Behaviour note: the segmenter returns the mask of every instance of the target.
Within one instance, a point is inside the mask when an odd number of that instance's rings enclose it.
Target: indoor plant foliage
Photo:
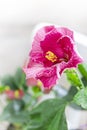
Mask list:
[[[34,37],[32,44],[32,48],[29,54],[29,57],[28,61],[29,61],[25,67],[23,69],[26,75],[26,79],[32,78],[32,77],[36,79],[37,80],[41,81],[43,90],[51,90],[61,76],[61,75],[64,71],[66,73],[68,78],[77,88],[77,90],[79,90],[75,96],[73,95],[74,98],[68,98],[69,95],[67,95],[65,99],[61,99],[55,98],[57,99],[51,99],[44,102],[37,107],[31,112],[35,117],[33,118],[31,122],[30,129],[34,130],[35,129],[40,130],[38,129],[49,130],[68,130],[67,125],[65,117],[65,108],[67,104],[73,100],[75,102],[80,105],[84,108],[84,103],[81,103],[80,101],[82,97],[79,97],[82,96],[81,92],[84,94],[85,89],[83,84],[81,80],[79,78],[77,73],[74,68],[77,68],[78,64],[82,63],[83,60],[78,53],[76,49],[76,45],[75,44],[73,31],[72,31],[69,29],[62,27],[49,26],[45,26],[40,29],[39,29]],[[36,118],[35,114],[36,115],[38,116]],[[42,124],[45,123],[45,126]],[[84,96],[83,99],[84,101]],[[36,123],[36,128],[35,126]],[[40,114],[40,118],[39,116]],[[46,118],[45,116],[46,114]]]
[[[87,109],[87,105],[86,101],[87,95],[87,66],[86,68],[84,64],[82,64],[83,60],[82,58],[79,54],[76,48],[76,45],[74,39],[74,32],[69,29],[64,27],[48,26],[44,26],[36,32],[32,44],[32,48],[29,54],[28,62],[24,65],[23,69],[24,73],[17,77],[18,73],[15,78],[16,78],[15,83],[17,83],[19,87],[17,87],[23,89],[24,94],[21,100],[24,104],[24,107],[22,107],[22,110],[19,110],[13,113],[13,111],[14,111],[12,107],[8,107],[4,110],[3,114],[0,119],[3,120],[7,120],[12,123],[18,123],[22,126],[20,130],[68,130],[68,127],[65,114],[65,109],[67,105],[76,104],[80,106],[80,108]],[[67,78],[71,84],[71,88],[70,89],[67,93],[67,95],[60,97],[57,92],[55,94],[55,91],[54,86],[59,87],[56,85],[58,81],[63,73],[65,73],[67,77]],[[54,98],[48,99],[39,103],[38,103],[40,98],[45,94],[43,93],[49,93],[53,91],[54,93]],[[20,99],[18,97],[17,101],[19,102]],[[3,85],[7,85],[11,86],[9,84],[5,84]],[[10,110],[12,110],[12,113],[10,113]],[[32,87],[27,87],[31,85]],[[26,78],[25,80],[25,76],[26,74]],[[27,81],[27,85],[26,83],[25,81]],[[39,87],[39,89],[35,88]],[[78,73],[79,70],[79,75]],[[32,102],[34,101],[35,103]]]
[[[6,100],[7,104],[4,109],[2,115],[0,115],[0,121],[6,120],[7,121],[10,123],[8,129],[6,130],[20,130],[24,129],[24,126],[27,119],[29,110],[36,104],[38,99],[42,94],[39,84],[36,82],[32,83],[32,87],[28,87],[28,86],[25,79],[25,75],[22,70],[21,68],[18,68],[16,72],[13,76],[11,75],[7,75],[1,79],[0,94],[4,94],[6,96]],[[30,83],[30,79],[28,83],[29,85]],[[26,121],[25,119],[26,116]]]

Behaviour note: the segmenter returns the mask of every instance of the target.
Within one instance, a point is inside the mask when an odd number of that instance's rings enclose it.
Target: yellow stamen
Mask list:
[[[19,97],[19,91],[17,89],[14,93],[14,97],[17,98]]]
[[[49,51],[45,53],[47,54],[45,56],[49,61],[53,62],[57,61],[57,57],[53,52]]]

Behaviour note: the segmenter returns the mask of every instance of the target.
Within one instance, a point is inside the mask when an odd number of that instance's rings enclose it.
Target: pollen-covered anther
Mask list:
[[[49,61],[53,62],[56,62],[57,61],[57,57],[53,52],[49,51],[47,53],[46,51],[45,59],[46,57]]]

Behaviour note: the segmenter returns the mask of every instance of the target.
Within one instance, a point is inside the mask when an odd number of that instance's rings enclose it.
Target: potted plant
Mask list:
[[[5,111],[4,110],[5,116],[5,118],[0,117],[2,118],[0,119],[8,119],[8,121],[15,124],[19,123],[22,127],[21,126],[21,130],[68,130],[69,128],[68,120],[66,120],[66,118],[65,111],[67,106],[71,106],[76,108],[76,103],[80,108],[85,109],[87,109],[86,101],[87,95],[86,81],[87,77],[86,67],[85,69],[83,64],[82,66],[83,59],[78,53],[76,49],[76,45],[75,44],[73,31],[67,28],[63,27],[59,27],[48,25],[50,26],[45,26],[38,30],[33,40],[32,44],[32,48],[29,54],[28,62],[24,65],[23,70],[26,75],[26,80],[28,84],[30,79],[34,79],[34,81],[36,80],[40,85],[40,91],[39,96],[46,95],[51,92],[52,92],[53,90],[54,94],[53,98],[47,99],[44,101],[39,102],[39,100],[36,100],[35,104],[33,106],[32,104],[26,108],[25,106],[23,110],[20,110],[14,114],[13,113],[14,109],[12,107],[12,103],[11,106],[12,113],[11,115],[11,111],[7,112],[7,116]],[[67,91],[66,95],[60,95],[59,91],[54,89],[54,86],[60,88],[56,85],[58,80],[64,72],[68,79],[71,84],[69,91]],[[39,86],[37,84],[34,89],[34,87],[30,88],[31,96],[32,97],[33,97],[32,92],[36,93],[35,94],[34,99],[37,99],[38,92],[36,88]],[[77,70],[77,69],[77,67],[80,73],[80,75]],[[81,73],[83,77],[80,76]],[[32,101],[28,100],[30,104],[30,102]],[[86,123],[85,126],[83,127],[86,127]],[[83,129],[82,126],[81,129]],[[18,76],[17,79],[18,81]],[[18,83],[19,85],[19,80]]]
[[[33,77],[36,79],[41,81],[43,90],[48,92],[52,90],[54,85],[55,85],[60,77],[61,77],[62,73],[66,73],[67,76],[69,80],[73,83],[75,87],[74,86],[75,91],[72,95],[68,93],[68,95],[63,97],[64,98],[57,98],[47,100],[38,106],[34,109],[32,111],[30,115],[31,119],[31,123],[28,128],[29,129],[36,130],[34,129],[40,130],[38,129],[49,130],[66,130],[68,129],[67,124],[67,122],[65,118],[65,110],[66,106],[74,102],[81,106],[82,108],[86,109],[86,100],[85,102],[86,89],[82,81],[76,71],[75,68],[77,68],[77,65],[82,63],[84,61],[83,60],[78,53],[76,49],[73,32],[69,29],[64,27],[59,27],[48,25],[50,26],[45,26],[39,29],[36,33],[33,40],[32,44],[32,48],[29,54],[29,61],[25,67],[23,69],[26,75],[26,79],[32,78]],[[34,116],[37,115],[38,113],[38,116]],[[35,126],[36,123],[36,128]]]

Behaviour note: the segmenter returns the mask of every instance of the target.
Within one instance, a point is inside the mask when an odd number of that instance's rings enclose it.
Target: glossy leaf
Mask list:
[[[11,123],[15,123],[13,124],[18,123],[20,123],[22,126],[22,123],[26,123],[29,122],[29,116],[28,111],[23,111],[19,112],[15,114],[13,113],[14,114],[8,113],[2,113],[4,114],[0,116],[0,121],[4,121],[3,120],[7,121]]]
[[[26,130],[68,130],[67,127],[67,125],[65,117],[65,108],[66,104],[67,104],[65,100],[61,99],[51,99],[47,100],[43,102],[34,109],[31,111],[30,115],[31,119],[31,123],[28,125],[28,129]]]
[[[22,87],[23,84],[24,86],[25,80],[26,82],[25,75],[22,70],[21,68],[18,68],[14,77],[15,82],[17,86]]]
[[[82,108],[87,109],[87,88],[83,88],[85,89],[82,89],[76,94],[74,98],[74,102],[81,106]]]
[[[15,77],[11,76],[7,75],[9,76],[5,76],[2,80],[1,82],[3,86],[8,86],[12,89],[14,90],[19,88],[18,87],[15,83],[14,78]]]

